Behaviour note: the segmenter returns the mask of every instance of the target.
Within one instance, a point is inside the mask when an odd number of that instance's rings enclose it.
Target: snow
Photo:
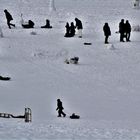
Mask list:
[[[139,17],[140,9],[133,9],[133,2],[126,0],[125,1],[119,0],[117,2],[114,0],[63,0],[55,1],[56,12],[49,12],[49,0],[16,0],[12,1],[6,0],[0,0],[0,21],[2,30],[4,37],[0,39],[0,75],[11,77],[11,81],[0,81],[0,113],[10,113],[16,115],[20,115],[24,114],[24,108],[29,106],[32,110],[32,123],[25,123],[24,120],[11,118],[7,119],[0,118],[0,139],[3,140],[24,140],[37,139],[44,140],[48,139],[61,140],[75,140],[79,139],[84,140],[140,140],[140,112],[139,108],[140,104],[140,73],[139,75],[140,67],[140,32],[133,31],[131,35],[131,42],[119,43],[119,34],[114,33],[118,30],[118,25],[121,19],[129,20],[132,26],[140,25],[140,21]],[[83,38],[78,38],[77,34],[74,38],[64,38],[66,22],[74,22],[75,16],[82,20],[84,29],[83,32]],[[59,97],[62,100],[67,116],[66,118],[58,118],[56,110],[56,101]],[[4,9],[8,9],[13,16],[13,21],[16,25],[15,29],[8,29],[3,11]],[[105,22],[109,23],[112,35],[109,39],[110,45],[104,45],[104,37],[102,29]],[[22,29],[20,24],[22,12],[24,21],[31,19],[35,22],[35,29]],[[65,64],[65,60],[75,56],[79,56],[79,64]],[[45,24],[45,19],[49,19],[53,29],[41,29],[40,27]],[[78,120],[72,120],[68,117],[73,113],[79,114],[81,118]],[[93,44],[91,45],[84,45],[85,41]]]

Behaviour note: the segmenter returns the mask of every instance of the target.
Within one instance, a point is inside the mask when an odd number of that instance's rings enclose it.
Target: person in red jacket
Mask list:
[[[16,25],[11,23],[10,24],[11,20],[13,20],[13,18],[11,14],[6,10],[8,9],[5,9],[4,12],[7,20],[7,24],[10,30],[12,25],[14,28],[15,26]]]

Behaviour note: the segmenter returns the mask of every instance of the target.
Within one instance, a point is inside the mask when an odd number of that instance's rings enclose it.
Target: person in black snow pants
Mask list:
[[[62,114],[64,118],[66,115],[63,111],[64,107],[63,109],[62,103],[60,99],[57,99],[57,106],[56,110],[58,111],[58,117],[61,117]]]
[[[127,42],[130,42],[131,29],[131,26],[128,20],[126,20],[125,27],[126,39]]]
[[[125,32],[125,27],[124,20],[123,18],[119,24],[119,28],[120,38],[120,42],[124,42]]]
[[[108,42],[109,44],[108,39],[111,34],[110,28],[108,24],[109,23],[105,23],[103,27],[103,29],[105,37],[105,42],[103,43],[108,44]]]
[[[8,9],[5,9],[4,12],[7,20],[7,24],[10,30],[12,25],[14,28],[15,26],[16,25],[11,23],[10,24],[11,20],[13,20],[13,18],[11,14],[6,10]]]

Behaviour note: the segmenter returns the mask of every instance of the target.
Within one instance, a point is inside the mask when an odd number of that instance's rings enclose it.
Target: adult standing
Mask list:
[[[124,42],[125,27],[124,20],[123,18],[119,24],[119,28],[120,38],[120,42]]]
[[[7,20],[7,24],[10,30],[12,25],[14,28],[15,26],[16,25],[11,23],[10,24],[11,20],[13,20],[13,18],[11,14],[6,10],[8,9],[5,9],[4,12]]]
[[[73,22],[71,22],[70,31],[70,35],[72,38],[75,34],[75,27]]]
[[[105,23],[103,27],[103,29],[105,37],[105,42],[103,43],[108,44],[108,42],[109,44],[108,39],[111,34],[110,28],[108,24],[109,23]]]
[[[129,42],[130,42],[131,29],[131,26],[128,20],[126,20],[125,27],[126,37],[126,41]]]
[[[58,110],[58,117],[61,117],[62,114],[64,118],[66,115],[63,111],[64,107],[63,109],[62,101],[59,99],[57,99],[57,106],[56,110]]]
[[[82,32],[83,26],[81,20],[80,21],[77,17],[76,19],[75,17],[76,27],[78,31],[78,34],[79,38],[82,38]]]

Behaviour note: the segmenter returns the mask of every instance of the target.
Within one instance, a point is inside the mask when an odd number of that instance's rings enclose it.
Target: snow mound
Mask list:
[[[32,35],[37,35],[37,32],[33,31],[29,33]]]
[[[105,47],[110,50],[114,50],[115,48],[113,44],[105,44]]]

